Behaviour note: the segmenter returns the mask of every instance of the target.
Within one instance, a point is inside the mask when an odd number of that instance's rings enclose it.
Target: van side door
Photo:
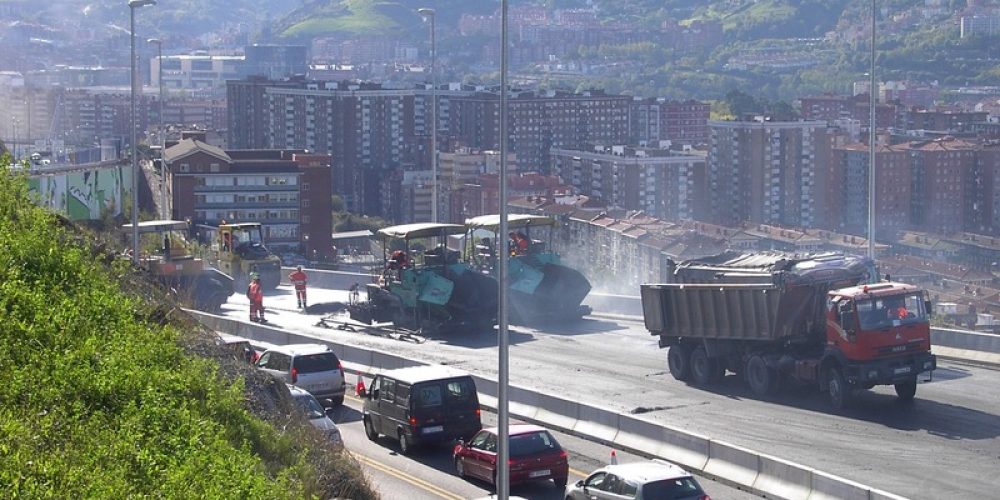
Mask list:
[[[389,378],[382,377],[380,391],[378,398],[379,411],[382,422],[382,433],[394,438],[398,438],[397,430],[401,424],[401,411],[395,403],[395,393],[396,381]]]
[[[364,409],[367,411],[367,415],[374,429],[381,433],[385,433],[382,424],[382,413],[380,407],[382,376],[376,376],[373,380],[368,390],[367,399],[364,403]]]

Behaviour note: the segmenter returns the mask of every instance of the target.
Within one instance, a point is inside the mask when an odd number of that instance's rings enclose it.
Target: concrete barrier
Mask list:
[[[813,470],[812,477],[811,490],[809,500],[868,500],[870,488],[862,484],[844,479],[821,471]]]
[[[801,465],[765,455],[760,455],[759,460],[758,476],[752,487],[757,491],[789,500],[807,500],[811,494],[813,469],[805,467]]]
[[[365,284],[373,282],[371,274],[363,273],[309,269],[307,270],[308,281],[310,286],[334,290],[346,290],[355,283]],[[294,271],[295,267],[283,267],[281,275],[281,284],[290,285],[287,275]]]
[[[536,420],[543,422],[556,429],[567,431],[572,431],[579,417],[579,405],[577,402],[557,397],[542,393],[537,393],[537,400],[539,406],[535,414]]]
[[[536,392],[512,385],[509,389],[509,396],[508,403],[510,413],[520,418],[532,421],[536,419],[539,405],[538,395]]]
[[[933,328],[931,330],[931,337],[932,345],[948,347],[958,349],[996,353],[1000,353],[1000,335],[960,330]]]
[[[880,490],[875,489],[871,489],[869,493],[869,500],[907,500],[906,497],[899,496],[897,495]]]
[[[618,434],[619,424],[619,415],[610,411],[582,404],[578,405],[578,420],[573,428],[573,432],[594,438],[597,440],[608,444],[613,443]]]
[[[709,457],[709,438],[702,436],[688,433],[647,420],[622,414],[619,418],[619,431],[614,443],[621,448],[637,450],[653,456],[661,457],[690,469],[702,470],[706,467]]]
[[[760,468],[760,458],[758,454],[750,450],[716,440],[709,440],[708,462],[702,472],[731,481],[737,484],[752,487],[756,481]]]

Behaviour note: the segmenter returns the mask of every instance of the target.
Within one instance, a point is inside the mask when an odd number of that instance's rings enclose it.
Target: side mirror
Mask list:
[[[928,317],[933,317],[934,315],[934,311],[930,300],[925,300],[924,302],[925,310],[927,314]]]
[[[460,446],[465,447],[465,442],[463,438],[459,438],[456,443]]]

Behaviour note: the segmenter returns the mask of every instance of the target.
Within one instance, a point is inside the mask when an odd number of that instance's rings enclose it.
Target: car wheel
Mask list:
[[[399,432],[398,440],[400,449],[400,453],[403,455],[409,455],[412,451],[412,444],[409,438],[405,434],[401,429]]]
[[[343,405],[345,399],[345,395],[342,395],[337,397],[331,398],[331,402],[334,407],[338,407]]]
[[[917,388],[917,382],[916,377],[908,381],[894,384],[894,387],[898,398],[902,401],[910,401],[914,398]]]
[[[843,376],[839,368],[835,367],[830,367],[827,371],[826,381],[830,404],[836,410],[841,410],[850,406],[853,394],[853,391]]]
[[[369,440],[373,441],[377,441],[379,434],[372,423],[370,418],[366,417],[363,419],[364,425],[365,433]]]
[[[464,464],[460,458],[456,456],[455,461],[455,467],[457,474],[461,478],[465,478]]]
[[[680,345],[674,345],[669,348],[667,356],[668,367],[671,374],[676,380],[685,381],[690,377],[689,360],[689,354],[687,349]]]

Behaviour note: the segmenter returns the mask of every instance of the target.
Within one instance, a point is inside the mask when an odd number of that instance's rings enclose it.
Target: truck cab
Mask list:
[[[828,303],[827,354],[838,358],[842,366],[843,376],[848,383],[862,387],[884,384],[895,385],[901,397],[905,397],[912,383],[915,390],[916,375],[936,368],[935,358],[930,352],[930,304],[925,292],[915,286],[901,283],[884,282],[876,284],[867,284],[831,291]]]

